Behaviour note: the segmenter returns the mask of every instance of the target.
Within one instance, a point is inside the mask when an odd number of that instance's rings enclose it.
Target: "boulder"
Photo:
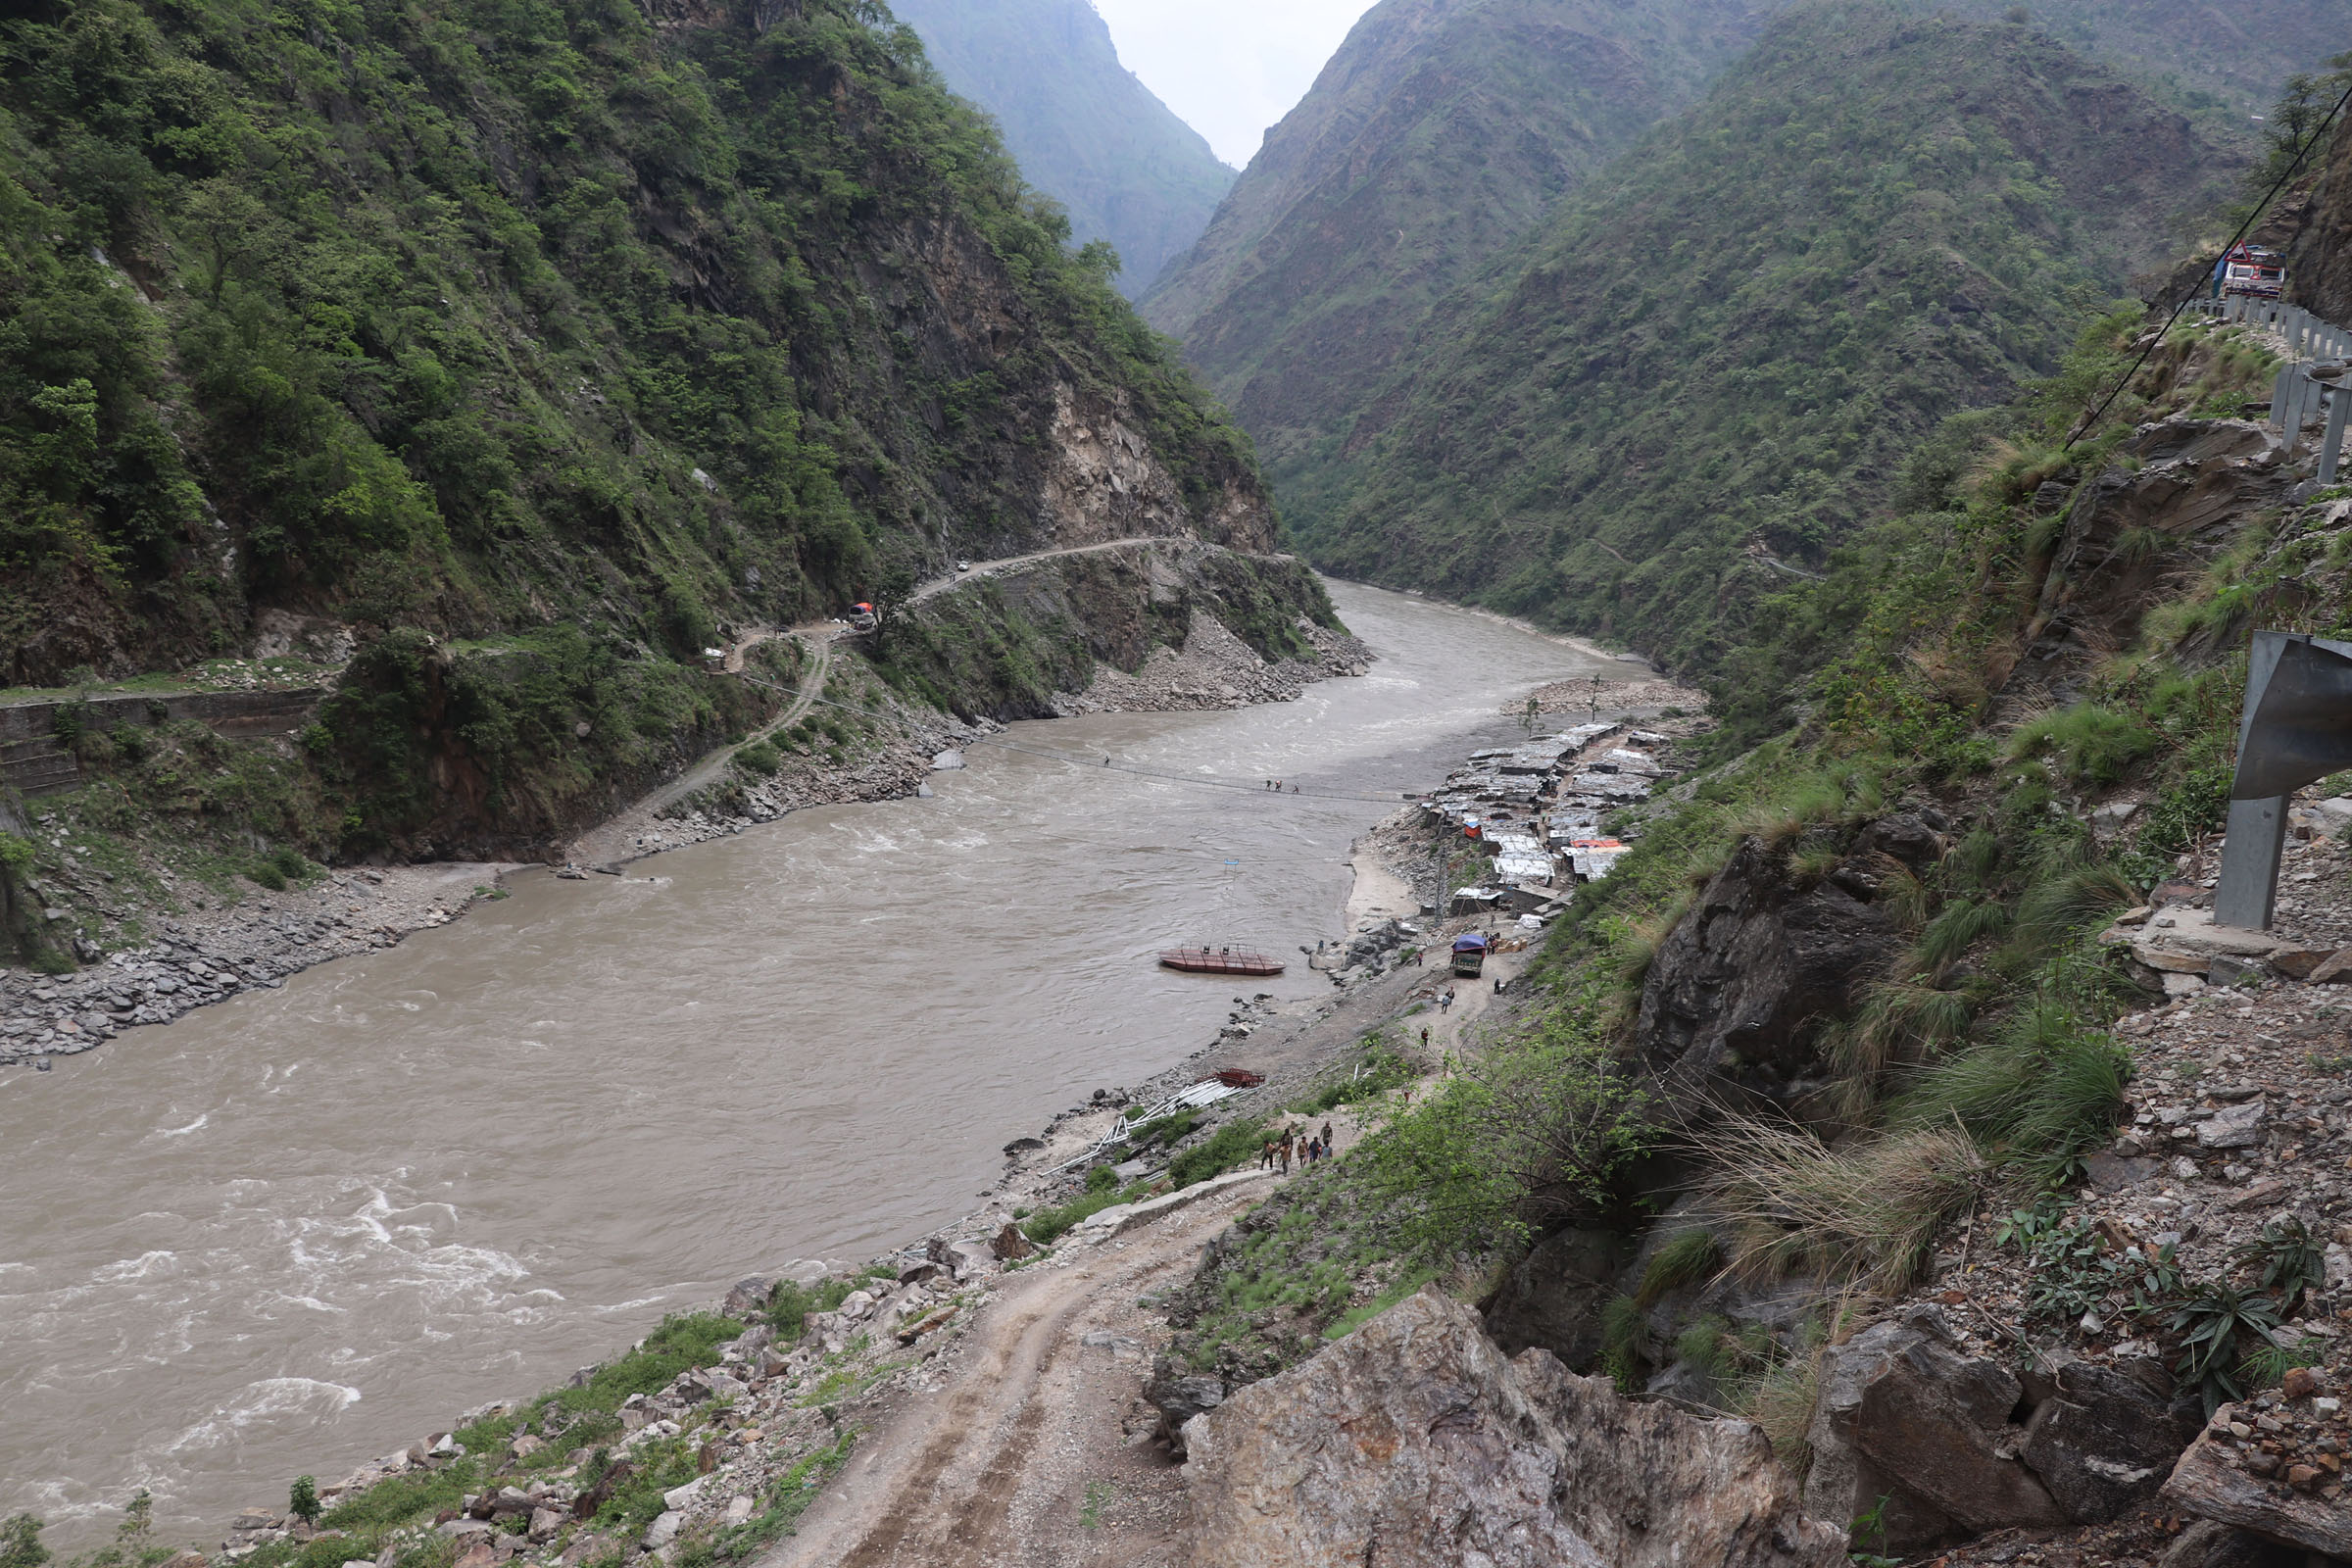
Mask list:
[[[2200,1518],[2230,1525],[2272,1541],[2334,1558],[2352,1559],[2352,1510],[2335,1501],[2302,1494],[2278,1479],[2259,1476],[2242,1467],[2237,1447],[2224,1440],[2231,1420],[2246,1420],[2235,1405],[2224,1404],[2181,1456],[2159,1493],[2164,1499]]]
[[[737,1282],[729,1291],[723,1302],[723,1309],[726,1315],[741,1318],[752,1317],[766,1307],[772,1291],[772,1282],[759,1277],[748,1277]]]
[[[994,1272],[998,1266],[998,1260],[990,1243],[977,1240],[965,1240],[950,1242],[935,1238],[927,1244],[927,1256],[947,1267],[957,1282]]]
[[[2107,1362],[2072,1361],[2056,1369],[2054,1394],[2034,1410],[2020,1453],[2071,1519],[2079,1523],[2104,1523],[2116,1519],[2134,1503],[2153,1495],[2199,1429],[2201,1412],[2194,1396],[2180,1397],[2160,1360],[2133,1355]]]
[[[564,1525],[564,1515],[554,1507],[543,1506],[534,1509],[530,1517],[528,1537],[533,1543],[542,1543],[552,1540]]]
[[[1035,1255],[1038,1250],[1020,1230],[1017,1224],[1008,1221],[992,1241],[991,1248],[996,1259],[1008,1262]]]
[[[2226,1106],[2196,1127],[2196,1142],[2200,1148],[2218,1150],[2250,1148],[2261,1144],[2263,1123],[2267,1114],[2266,1107],[2259,1099]]]
[[[1189,1373],[1163,1354],[1155,1359],[1153,1371],[1143,1392],[1144,1399],[1161,1413],[1157,1434],[1167,1441],[1179,1455],[1186,1453],[1185,1427],[1193,1418],[1221,1404],[1228,1396],[1226,1382],[1212,1375]]]
[[[1901,1320],[1874,1324],[1846,1344],[1824,1350],[1810,1439],[1813,1460],[1803,1494],[1810,1512],[1846,1521],[1876,1510],[1886,1534],[1871,1541],[1872,1549],[1904,1554],[1955,1537],[2013,1527],[2047,1529],[2068,1523],[2066,1512],[2017,1456],[2024,1434],[2010,1419],[2025,1392],[2017,1379],[1995,1361],[1964,1354],[1938,1307],[1910,1308]]]
[[[683,1516],[675,1510],[665,1510],[653,1521],[643,1536],[641,1544],[647,1551],[656,1551],[669,1544],[676,1536],[683,1523]]]
[[[1577,1378],[1542,1348],[1509,1359],[1481,1332],[1476,1314],[1430,1288],[1289,1371],[1243,1389],[1185,1427],[1192,1529],[1185,1561],[1200,1568],[1375,1562],[1382,1567],[1586,1568],[1833,1568],[1845,1562],[1845,1532],[1799,1512],[1791,1484],[1756,1426],[1626,1401],[1603,1380]]]

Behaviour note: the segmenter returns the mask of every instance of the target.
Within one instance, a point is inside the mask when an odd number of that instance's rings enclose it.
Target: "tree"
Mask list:
[[[316,1524],[321,1510],[313,1476],[307,1474],[296,1477],[292,1485],[288,1511],[308,1524]]]
[[[206,254],[209,296],[218,302],[234,264],[248,253],[270,225],[270,215],[268,209],[244,187],[222,175],[198,182],[189,199],[185,213],[190,225],[201,240]]]
[[[152,1494],[144,1488],[137,1490],[125,1505],[123,1518],[118,1529],[118,1540],[135,1551],[145,1548],[152,1532]]]
[[[0,1568],[39,1568],[50,1559],[51,1553],[40,1542],[41,1520],[29,1513],[20,1513],[0,1523]]]
[[[877,653],[885,646],[891,627],[912,605],[917,584],[913,568],[904,561],[893,561],[881,568],[870,598],[873,610]]]

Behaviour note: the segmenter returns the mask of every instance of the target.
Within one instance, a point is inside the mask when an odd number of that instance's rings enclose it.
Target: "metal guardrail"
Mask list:
[[[2248,324],[2276,331],[2286,340],[2288,356],[2276,374],[2269,423],[2282,433],[2286,457],[2293,458],[2310,423],[2324,416],[2317,476],[2319,484],[2333,485],[2339,472],[2348,419],[2352,419],[2352,330],[2325,320],[2307,310],[2278,301],[2240,295],[2191,302],[2187,310],[2231,324]]]

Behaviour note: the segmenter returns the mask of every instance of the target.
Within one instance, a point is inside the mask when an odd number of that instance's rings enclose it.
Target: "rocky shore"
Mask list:
[[[0,1066],[87,1052],[132,1026],[167,1023],[187,1011],[251,990],[281,986],[286,976],[318,963],[392,946],[413,932],[447,924],[479,899],[497,897],[499,878],[517,867],[493,863],[443,863],[329,871],[311,885],[272,891],[256,887],[232,905],[193,887],[174,889],[184,896],[178,912],[154,917],[155,938],[135,948],[104,955],[93,964],[72,975],[49,977],[15,969],[0,970]],[[36,829],[48,826],[47,816],[35,816]]]

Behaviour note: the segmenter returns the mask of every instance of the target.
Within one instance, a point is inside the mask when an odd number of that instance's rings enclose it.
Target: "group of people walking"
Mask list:
[[[1319,1135],[1301,1135],[1287,1127],[1283,1129],[1280,1138],[1266,1141],[1261,1153],[1260,1169],[1278,1168],[1281,1174],[1288,1175],[1295,1154],[1302,1166],[1317,1164],[1333,1155],[1333,1129],[1328,1120],[1322,1127]]]

